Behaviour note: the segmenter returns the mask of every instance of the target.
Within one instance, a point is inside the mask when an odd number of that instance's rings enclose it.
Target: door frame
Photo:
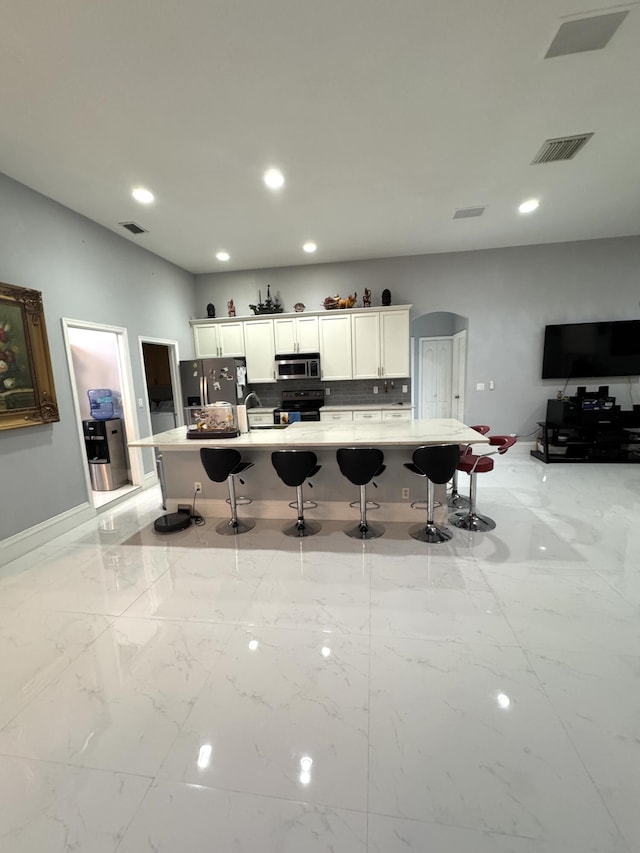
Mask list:
[[[165,345],[168,349],[172,390],[174,391],[174,411],[176,419],[176,427],[184,426],[184,416],[182,404],[182,392],[179,373],[179,345],[177,340],[158,338],[141,334],[138,338],[139,354],[145,389],[147,393],[145,402],[146,418],[149,436],[153,434],[153,430],[148,395],[148,388],[146,380],[146,371],[144,357],[143,344]]]
[[[112,333],[116,335],[118,365],[122,382],[122,412],[128,441],[135,441],[140,439],[135,407],[135,397],[127,329],[123,327],[102,324],[62,317],[61,320],[75,414],[76,428],[81,456],[83,460],[83,470],[90,503],[95,510],[88,463],[86,459],[85,445],[80,404],[72,356],[69,330],[75,328],[104,333]],[[144,472],[141,448],[127,447],[132,484],[136,487],[142,487],[144,479]]]

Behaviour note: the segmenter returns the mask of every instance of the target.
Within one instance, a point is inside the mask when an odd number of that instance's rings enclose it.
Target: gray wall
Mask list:
[[[288,311],[296,301],[304,302],[309,310],[319,310],[325,295],[359,293],[359,305],[365,285],[372,290],[373,306],[380,305],[382,289],[390,288],[393,304],[412,304],[412,320],[431,312],[452,312],[468,318],[468,363],[465,419],[469,422],[490,423],[495,431],[525,435],[535,430],[536,422],[544,417],[546,400],[563,387],[561,382],[540,379],[544,325],[551,323],[640,318],[638,278],[640,267],[640,237],[623,238],[446,254],[202,275],[196,277],[198,317],[206,317],[206,303],[213,301],[220,317],[226,314],[226,300],[234,298],[239,316],[251,314],[247,304],[257,301],[259,287],[264,300],[267,282],[271,284],[272,297],[278,294]],[[624,408],[640,400],[637,376],[630,387],[626,382],[608,383]],[[475,392],[476,383],[495,381],[495,391]],[[586,384],[598,386],[607,380],[598,380]],[[574,391],[574,382],[566,390]]]
[[[192,357],[193,349],[188,321],[194,314],[194,280],[193,276],[107,230],[0,174],[0,281],[42,291],[52,364],[61,419],[60,423],[0,432],[0,469],[6,493],[0,514],[0,539],[6,538],[85,502],[87,498],[61,323],[61,317],[127,327],[136,396],[145,397],[144,373],[138,355],[138,335],[177,339],[182,357]],[[138,410],[140,435],[148,433],[143,411]],[[151,470],[152,456],[145,459],[145,470]]]

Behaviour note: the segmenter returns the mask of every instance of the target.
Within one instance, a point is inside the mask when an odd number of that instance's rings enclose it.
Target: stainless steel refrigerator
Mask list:
[[[244,358],[207,358],[180,362],[180,375],[185,421],[188,424],[193,422],[195,412],[200,408],[218,401],[224,401],[236,404],[242,400],[247,392],[246,385],[246,362]]]

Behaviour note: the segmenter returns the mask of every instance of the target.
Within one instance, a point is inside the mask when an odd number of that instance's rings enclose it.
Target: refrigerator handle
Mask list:
[[[206,379],[206,375],[203,370],[199,380],[200,384],[200,397],[203,406],[208,405],[208,388]]]

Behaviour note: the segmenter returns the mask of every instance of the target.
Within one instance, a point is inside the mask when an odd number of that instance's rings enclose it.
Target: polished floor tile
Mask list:
[[[347,639],[340,633],[301,631],[256,627],[234,632],[221,661],[199,697],[158,774],[163,778],[350,809],[366,810],[367,795],[368,708],[369,690],[369,639],[354,635]]]
[[[366,814],[326,808],[302,802],[255,796],[194,785],[183,785],[161,781],[154,784],[118,848],[117,853],[201,853],[205,851],[219,851],[225,853],[319,853],[366,853]]]
[[[16,853],[151,853],[333,851],[340,853],[632,853],[640,848],[640,525],[640,468],[622,465],[546,466],[513,451],[478,481],[478,509],[497,520],[495,531],[478,535],[455,529],[452,540],[438,547],[409,538],[408,523],[387,523],[384,537],[364,543],[344,536],[344,522],[325,521],[319,534],[303,541],[283,536],[284,519],[258,520],[252,532],[237,538],[217,535],[215,519],[172,536],[156,534],[152,522],[161,512],[156,490],[145,491],[0,569],[0,848]]]
[[[92,853],[114,853],[141,804],[150,784],[150,779],[0,755],[0,848],[8,853],[68,853],[72,851],[84,851]]]

